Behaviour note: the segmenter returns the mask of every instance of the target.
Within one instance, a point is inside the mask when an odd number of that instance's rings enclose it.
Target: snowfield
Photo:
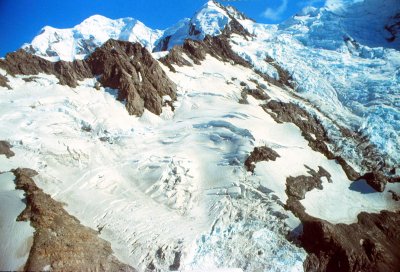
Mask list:
[[[6,271],[19,270],[24,266],[27,260],[32,242],[32,238],[34,230],[31,226],[29,222],[16,222],[17,217],[25,208],[25,203],[23,202],[24,196],[23,191],[15,189],[14,176],[11,172],[8,172],[0,174],[0,243],[2,245],[3,249],[0,255],[0,270]],[[0,155],[1,157],[5,157],[4,155]]]
[[[182,270],[209,270],[219,268],[243,268],[247,270],[302,271],[302,264],[306,256],[305,252],[288,241],[285,235],[297,227],[300,221],[282,207],[287,198],[285,191],[287,176],[307,175],[306,165],[315,170],[322,165],[332,176],[333,183],[324,182],[324,190],[310,191],[302,202],[309,214],[334,222],[354,223],[359,212],[393,209],[397,206],[388,192],[376,193],[372,202],[370,197],[350,188],[351,183],[339,165],[311,149],[298,128],[290,123],[278,124],[259,105],[260,101],[248,96],[249,104],[239,104],[243,82],[253,89],[256,81],[266,86],[265,91],[272,98],[287,102],[294,100],[287,91],[270,84],[249,69],[221,62],[209,56],[202,64],[191,67],[176,67],[177,73],[166,71],[168,75],[178,86],[178,100],[174,102],[175,112],[166,106],[159,117],[147,111],[141,117],[129,116],[123,104],[115,99],[115,91],[102,88],[98,92],[94,87],[95,79],[88,79],[75,88],[58,85],[55,77],[41,74],[30,82],[24,82],[23,76],[9,77],[13,90],[2,89],[0,93],[1,138],[11,142],[16,156],[9,159],[3,158],[5,171],[19,166],[35,169],[40,173],[33,180],[55,199],[66,204],[66,210],[86,225],[101,230],[101,237],[111,242],[113,249],[120,260],[144,270],[150,263],[164,271],[179,257]],[[256,145],[272,147],[281,157],[274,161],[257,163],[254,175],[244,169],[244,161]],[[389,188],[400,193],[400,186],[396,184]]]
[[[400,77],[400,38],[391,43],[387,41],[389,32],[384,29],[391,17],[400,13],[400,2],[396,0],[367,0],[363,1],[328,1],[326,6],[318,9],[307,7],[292,18],[278,25],[265,25],[246,20],[238,20],[253,36],[250,41],[236,35],[231,42],[232,47],[239,55],[253,64],[255,68],[275,78],[277,74],[265,60],[268,56],[291,74],[295,83],[297,93],[311,102],[328,116],[337,121],[342,125],[367,136],[371,142],[378,148],[387,162],[394,167],[398,166],[400,159],[400,99],[399,95]],[[358,160],[351,147],[346,145],[341,148],[348,159]]]
[[[265,102],[248,95],[245,103],[242,94],[244,87],[255,88],[259,86],[273,100],[294,103],[318,117],[334,139],[337,128],[334,122],[366,136],[398,174],[400,158],[400,62],[399,39],[389,44],[387,34],[381,27],[400,6],[399,0],[328,1],[326,6],[319,9],[308,7],[289,20],[279,25],[258,24],[212,2],[208,3],[190,19],[185,19],[165,31],[152,30],[133,18],[113,20],[97,15],[70,29],[45,28],[25,49],[51,61],[82,59],[110,38],[141,43],[150,51],[157,48],[157,42],[167,39],[169,47],[183,43],[185,38],[201,39],[208,35],[218,35],[234,17],[253,35],[247,38],[233,33],[229,44],[235,52],[253,65],[255,69],[279,81],[278,64],[292,75],[295,92],[272,85],[251,69],[218,60],[210,56],[196,66],[188,56],[183,56],[194,66],[176,67],[176,74],[160,63],[170,79],[178,85],[177,99],[158,116],[146,110],[141,117],[129,115],[123,102],[115,100],[119,91],[102,87],[96,91],[96,79],[85,79],[75,88],[59,85],[57,77],[43,74],[32,76],[12,76],[0,69],[0,74],[7,77],[12,90],[0,86],[0,139],[12,143],[15,156],[8,159],[0,154],[0,244],[8,248],[0,258],[0,270],[18,270],[25,264],[34,231],[28,222],[15,222],[16,218],[24,208],[22,191],[16,191],[11,168],[28,167],[40,173],[33,178],[37,185],[56,200],[65,203],[65,209],[87,226],[99,231],[101,237],[110,242],[115,255],[122,261],[142,271],[152,267],[165,271],[180,269],[186,271],[302,271],[307,252],[287,239],[287,235],[298,231],[301,226],[298,218],[284,208],[287,199],[286,178],[308,175],[309,168],[317,171],[320,166],[331,174],[332,183],[322,177],[323,189],[312,189],[301,202],[307,214],[335,223],[355,223],[359,212],[399,211],[400,203],[393,200],[390,190],[400,195],[400,183],[388,184],[384,192],[376,192],[363,181],[351,182],[339,164],[311,148],[298,127],[290,123],[278,123],[260,106]],[[258,161],[253,174],[245,169],[244,162],[255,147],[266,146],[280,154],[276,161]],[[342,156],[358,171],[362,172],[360,155],[356,153],[351,139],[336,139]],[[166,51],[151,53],[156,59],[166,55]]]
[[[232,8],[224,8],[210,0],[190,18],[183,19],[173,26],[164,30],[153,30],[133,18],[125,18],[114,20],[98,15],[94,15],[73,28],[67,29],[56,29],[48,26],[29,44],[22,46],[25,50],[52,61],[82,59],[110,38],[140,43],[150,51],[163,51],[182,44],[186,38],[201,40],[207,35],[215,36],[220,34],[233,17],[253,35],[250,40],[234,34],[231,44],[235,52],[248,61],[258,70],[274,78],[279,79],[278,71],[266,59],[271,58],[292,76],[297,93],[312,103],[330,118],[338,121],[341,125],[368,137],[371,143],[375,145],[388,164],[396,168],[400,159],[400,113],[399,109],[400,63],[400,38],[390,42],[392,35],[385,27],[392,22],[394,25],[396,16],[400,11],[400,2],[396,0],[367,0],[361,1],[351,0],[327,1],[325,6],[320,8],[306,7],[291,18],[278,25],[259,24],[242,16]],[[359,158],[352,147],[342,143],[341,150],[346,159],[355,161]]]

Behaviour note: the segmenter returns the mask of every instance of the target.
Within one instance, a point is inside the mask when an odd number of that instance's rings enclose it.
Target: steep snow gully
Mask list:
[[[400,267],[400,181],[400,60],[399,25],[400,3],[396,0],[366,0],[362,1],[330,1],[322,8],[307,7],[280,25],[258,24],[233,8],[210,0],[191,18],[184,19],[164,31],[151,29],[133,18],[113,20],[97,15],[70,29],[45,28],[30,44],[0,60],[0,242],[3,246],[0,253],[0,270],[28,270],[63,271],[75,269],[141,271],[398,271]]]

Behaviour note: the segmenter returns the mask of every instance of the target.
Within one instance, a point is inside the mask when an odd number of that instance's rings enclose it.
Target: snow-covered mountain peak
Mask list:
[[[183,19],[175,25],[165,30],[164,35],[157,42],[154,51],[163,51],[171,49],[173,46],[183,44],[185,39],[200,40],[204,39],[208,35],[213,36],[220,35],[229,23],[233,20],[241,21],[249,19],[246,16],[231,6],[224,6],[215,1],[208,1],[190,18]]]
[[[231,17],[224,7],[215,1],[208,1],[190,18],[183,19],[173,26],[165,30],[164,35],[157,41],[154,51],[163,51],[171,49],[173,46],[183,44],[184,40],[188,38],[195,40],[202,40],[207,35],[211,35],[213,36],[221,34],[226,25],[231,21]]]
[[[114,20],[100,15],[93,15],[74,27],[65,29],[58,29],[53,27],[47,26],[42,29],[39,35],[34,38],[30,44],[26,44],[22,47],[29,52],[49,60],[54,61],[60,60],[71,61],[77,59],[82,59],[91,53],[109,39],[113,39],[125,41],[138,42],[151,51],[156,40],[162,35],[162,31],[158,30],[153,30],[147,27],[141,22],[135,19],[129,17]]]
[[[359,271],[398,271],[400,237],[386,234],[396,233],[400,221],[400,51],[387,47],[396,45],[400,26],[399,0],[366,0],[362,1],[330,1],[322,8],[307,7],[286,22],[275,25],[257,24],[232,7],[225,7],[214,1],[208,2],[189,18],[164,31],[153,31],[134,18],[110,19],[96,14],[68,30],[46,27],[25,49],[39,57],[22,50],[8,54],[0,62],[0,203],[0,229],[0,242],[7,250],[0,251],[0,271],[29,270],[117,270],[101,264],[99,269],[71,269],[69,265],[81,264],[98,265],[85,251],[100,251],[99,243],[64,225],[65,220],[46,206],[49,198],[64,204],[67,212],[110,243],[117,259],[133,267],[130,271],[273,271]],[[85,58],[75,62],[51,62],[42,58],[67,60]],[[108,252],[100,258],[115,263],[114,257]],[[182,43],[168,52],[148,53],[151,49],[165,50]],[[17,218],[30,221],[23,228]],[[23,193],[14,189],[22,188],[28,197],[25,202]],[[75,247],[78,238],[87,242]],[[385,32],[393,34],[390,39],[382,36]],[[35,233],[46,233],[45,239]]]
[[[193,32],[199,31],[201,32],[201,36],[210,35],[220,34],[230,20],[230,17],[224,8],[219,4],[213,1],[209,1],[192,17],[191,22],[195,29]]]
[[[109,18],[99,14],[96,14],[89,17],[83,21],[78,25],[84,26],[82,25],[93,23],[111,23],[115,20],[113,20]],[[134,19],[129,17],[125,19]]]
[[[101,15],[94,15],[86,19],[79,24],[71,28],[63,29],[59,29],[49,26],[44,27],[41,31],[39,35],[34,38],[30,44],[26,44],[22,47],[28,52],[52,61],[62,60],[67,61],[84,58],[109,39],[113,39],[125,41],[138,42],[144,46],[150,51],[164,51],[169,49],[176,45],[183,44],[184,40],[188,38],[195,40],[201,40],[208,35],[214,36],[219,35],[232,20],[242,21],[248,19],[245,15],[234,8],[230,6],[225,7],[215,1],[208,1],[190,18],[186,18],[164,31],[150,29],[141,22],[133,18],[110,19]]]

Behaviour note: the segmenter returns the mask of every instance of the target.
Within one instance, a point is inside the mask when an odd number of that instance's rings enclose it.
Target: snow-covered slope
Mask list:
[[[325,126],[334,143],[326,143],[328,149],[338,153],[362,174],[363,157],[355,151],[353,139],[340,137],[337,123],[361,134],[381,152],[377,166],[384,160],[399,176],[400,148],[400,62],[399,41],[386,36],[385,24],[393,24],[399,11],[399,2],[394,0],[366,0],[362,1],[329,1],[323,9],[307,8],[279,26],[254,23],[235,10],[209,1],[190,19],[185,19],[165,31],[153,31],[134,19],[111,20],[100,16],[93,16],[74,28],[59,30],[48,27],[24,49],[50,60],[72,60],[84,57],[110,38],[141,42],[149,50],[163,50],[184,42],[186,38],[201,40],[207,35],[220,35],[229,22],[236,20],[254,35],[245,37],[234,33],[227,38],[232,49],[255,67],[241,66],[227,59],[207,55],[196,63],[181,50],[186,66],[160,64],[163,71],[177,86],[177,100],[164,96],[161,116],[155,115],[146,110],[141,117],[129,115],[121,101],[116,100],[117,90],[102,87],[97,78],[86,79],[73,88],[63,85],[52,75],[11,75],[0,69],[0,76],[12,90],[0,87],[0,139],[12,143],[15,156],[10,158],[0,155],[0,172],[19,167],[28,167],[39,171],[33,180],[56,200],[66,204],[65,209],[84,224],[101,232],[101,237],[111,242],[114,251],[120,260],[142,271],[148,269],[194,271],[212,271],[219,268],[231,271],[302,271],[307,252],[287,239],[288,234],[299,229],[300,220],[288,208],[288,177],[309,176],[321,167],[330,175],[318,178],[322,185],[312,190],[301,188],[303,196],[298,202],[307,214],[331,224],[331,233],[336,223],[356,223],[360,212],[378,212],[382,210],[399,210],[400,204],[393,196],[400,193],[400,183],[389,183],[382,192],[373,191],[363,180],[352,182],[339,161],[313,149],[305,132],[291,122],[282,123],[275,119],[278,114],[265,106],[271,101],[293,104],[309,113]],[[21,253],[19,247],[26,245],[33,230],[23,223],[17,223],[12,220],[22,208],[19,202],[22,193],[14,191],[12,175],[4,173],[0,175],[0,198],[14,207],[13,211],[5,210],[0,217],[0,228],[16,227],[20,237],[3,259],[20,256],[0,266],[0,270],[17,270],[26,259],[26,250]],[[274,160],[256,161],[253,173],[244,166],[254,147],[267,146],[280,155]],[[281,67],[288,71],[294,90],[288,85],[278,84],[283,77]],[[130,77],[139,70],[140,79],[136,84],[142,84],[141,67],[137,65],[125,73]],[[9,230],[0,234],[0,242],[11,243]],[[267,98],[258,99],[247,92],[255,89]],[[254,70],[260,71],[270,77],[264,77]],[[159,57],[167,53],[153,53]]]
[[[388,29],[395,18],[400,12],[400,3],[396,0],[389,0],[379,1],[375,0],[349,1],[336,1],[327,1],[326,5],[319,9],[308,7],[304,9],[292,18],[281,24],[280,29],[285,30],[292,34],[305,45],[319,48],[332,49],[334,50],[340,48],[343,44],[343,40],[348,41],[352,41],[371,48],[376,47],[386,47],[400,49],[400,38],[393,39],[393,35]]]
[[[39,35],[34,38],[31,43],[26,44],[22,47],[29,52],[44,58],[48,60],[55,61],[61,60],[70,61],[83,58],[100,46],[109,39],[113,39],[125,41],[139,42],[150,51],[163,51],[171,49],[175,45],[181,45],[188,38],[196,40],[202,40],[207,35],[215,36],[221,34],[225,27],[233,18],[246,20],[244,15],[232,7],[225,7],[214,1],[210,0],[190,18],[185,18],[173,26],[164,30],[152,30],[139,21],[132,18],[124,18],[113,20],[100,15],[95,15],[90,17],[75,27],[67,29],[58,29],[48,26],[44,27]]]
[[[291,74],[297,92],[341,124],[365,135],[382,151],[382,157],[393,166],[399,165],[400,157],[400,112],[399,108],[400,64],[399,38],[391,42],[387,40],[389,33],[384,27],[400,12],[400,2],[396,0],[367,0],[363,1],[328,1],[327,6],[318,9],[309,7],[287,21],[279,25],[266,25],[254,23],[250,21],[242,22],[249,32],[255,34],[254,40],[249,41],[240,37],[234,38],[231,44],[236,52],[249,61],[261,71],[267,72],[265,58],[271,58]],[[355,158],[351,148],[344,147],[344,152],[348,152],[348,158]]]
[[[113,89],[94,89],[95,79],[87,80],[74,89],[56,84],[54,76],[40,75],[27,82],[22,79],[27,76],[9,77],[12,90],[1,89],[1,137],[12,143],[16,156],[9,159],[0,156],[3,171],[22,166],[37,169],[39,175],[34,178],[36,183],[57,200],[67,204],[66,209],[84,224],[95,229],[102,228],[101,236],[112,243],[112,247],[119,259],[143,271],[147,267],[155,267],[165,271],[170,270],[177,257],[179,269],[207,271],[217,268],[238,268],[248,271],[301,271],[306,252],[286,240],[285,235],[296,227],[299,221],[282,206],[286,198],[286,177],[307,174],[308,168],[315,169],[321,166],[332,174],[332,184],[326,184],[330,189],[307,195],[302,203],[310,214],[334,222],[354,222],[360,211],[377,211],[398,207],[387,192],[376,194],[373,198],[350,188],[350,182],[343,170],[336,162],[311,149],[298,128],[291,123],[279,124],[260,106],[261,101],[248,97],[248,104],[239,103],[244,84],[256,89],[256,82],[264,87],[263,92],[280,101],[294,101],[287,91],[270,84],[250,69],[222,62],[208,56],[202,64],[191,67],[176,67],[176,74],[165,70],[179,88],[178,99],[174,104],[175,112],[166,106],[160,117],[146,111],[142,117],[129,116],[123,105],[113,97]],[[244,169],[244,161],[253,147],[262,145],[270,146],[281,156],[275,162],[258,162],[254,174]],[[317,208],[314,201],[321,203],[329,195],[329,204]],[[389,189],[400,192],[399,185],[393,185]]]
[[[246,16],[233,7],[229,6],[225,7],[215,1],[210,0],[198,11],[190,18],[186,18],[182,20],[175,25],[165,30],[161,38],[156,43],[154,51],[163,51],[171,49],[174,46],[183,44],[185,39],[199,40],[203,40],[206,35],[216,36],[221,34],[227,25],[234,19],[236,20],[251,21],[251,20],[245,17]]]
[[[150,51],[152,50],[155,42],[163,33],[159,30],[153,30],[147,27],[141,22],[132,18],[125,18],[113,20],[100,15],[94,15],[85,20],[80,24],[72,28],[66,29],[58,29],[48,26],[44,27],[39,35],[35,37],[30,44],[26,44],[22,47],[29,52],[49,60],[54,61],[60,60],[71,61],[75,59],[81,59],[91,53],[109,39],[113,39],[140,43]]]
[[[221,34],[226,25],[230,22],[231,19],[229,14],[225,8],[219,4],[213,1],[209,1],[197,12],[196,12],[192,18],[187,18],[182,20],[172,27],[165,30],[163,36],[156,42],[155,51],[163,51],[171,49],[173,46],[183,44],[184,40],[188,38],[195,40],[202,40],[207,35],[215,36]]]

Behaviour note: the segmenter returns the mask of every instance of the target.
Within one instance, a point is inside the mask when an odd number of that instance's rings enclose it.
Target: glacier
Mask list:
[[[232,46],[239,55],[248,60],[259,70],[266,73],[272,69],[267,69],[265,59],[270,56],[292,76],[296,92],[311,102],[333,119],[367,137],[380,151],[386,163],[396,168],[400,160],[400,102],[399,97],[400,75],[400,49],[399,38],[392,42],[387,41],[388,31],[384,28],[391,18],[400,12],[400,3],[395,0],[378,1],[372,0],[363,1],[329,1],[325,7],[317,8],[307,7],[290,19],[277,26],[259,24],[249,21],[240,21],[253,36],[252,42],[238,37],[232,39]],[[349,147],[343,146],[342,150],[349,159],[354,157]],[[271,76],[276,77],[272,70]]]
[[[11,141],[16,156],[9,159],[1,158],[7,163],[4,168],[15,168],[21,165],[39,170],[34,181],[55,199],[67,204],[66,210],[87,226],[101,230],[101,237],[111,242],[113,249],[120,260],[143,271],[151,265],[165,272],[179,255],[182,271],[203,270],[211,271],[220,268],[280,271],[301,271],[306,253],[286,239],[286,235],[299,225],[298,219],[284,209],[286,177],[307,173],[306,165],[313,169],[322,166],[333,175],[332,189],[309,192],[302,203],[310,214],[334,222],[354,223],[359,212],[391,209],[397,206],[388,193],[377,194],[373,202],[366,196],[349,189],[350,182],[340,166],[309,147],[299,128],[290,123],[278,124],[260,106],[261,101],[248,97],[249,104],[239,104],[243,82],[253,89],[258,81],[266,87],[265,92],[274,99],[293,101],[290,93],[265,81],[251,69],[222,62],[211,56],[195,69],[188,67],[176,67],[176,74],[164,68],[172,80],[178,84],[178,99],[174,104],[175,110],[165,107],[160,117],[147,111],[140,117],[130,116],[122,103],[116,100],[111,90],[94,88],[97,79],[88,79],[75,88],[58,85],[56,77],[42,74],[29,83],[22,80],[28,76],[9,77],[13,90],[4,89],[0,94],[2,137]],[[259,162],[253,175],[242,168],[244,160],[253,147],[261,145],[272,146],[282,156],[274,162]],[[330,203],[317,210],[315,204],[328,198]],[[400,193],[398,184],[387,188]]]
[[[231,7],[225,7],[214,1],[209,1],[190,18],[186,18],[166,30],[152,30],[139,21],[129,18],[114,20],[98,15],[93,16],[71,29],[55,29],[47,26],[31,43],[23,46],[25,50],[52,61],[61,60],[71,60],[83,58],[110,38],[139,42],[150,51],[158,52],[158,57],[167,53],[161,52],[183,43],[185,39],[201,40],[207,35],[218,36],[229,22],[235,19],[254,36],[249,41],[239,36],[231,38],[231,46],[241,57],[248,61],[258,70],[278,80],[278,71],[265,59],[272,58],[291,75],[297,93],[309,101],[341,125],[368,137],[369,141],[381,152],[384,163],[396,168],[400,159],[400,119],[398,86],[400,85],[400,37],[392,41],[388,26],[392,23],[395,27],[400,13],[400,3],[396,0],[366,0],[360,1],[351,0],[347,1],[327,1],[326,5],[320,8],[306,7],[291,18],[277,25],[258,24]],[[352,148],[344,143],[340,148],[348,159],[357,157]]]
[[[71,29],[58,29],[47,27],[24,49],[50,61],[83,59],[110,38],[141,43],[157,58],[165,56],[173,45],[181,45],[186,38],[201,40],[207,35],[220,35],[229,22],[236,19],[252,36],[231,35],[230,44],[235,52],[253,65],[253,70],[208,56],[198,65],[187,59],[194,66],[175,66],[175,73],[159,62],[165,72],[178,87],[177,100],[165,105],[160,117],[146,110],[142,116],[130,116],[120,101],[116,100],[116,90],[96,86],[98,78],[91,78],[80,82],[76,88],[60,85],[56,76],[41,74],[34,77],[8,74],[0,68],[0,74],[8,79],[13,91],[0,87],[0,137],[10,142],[16,155],[9,160],[0,154],[0,171],[8,171],[13,168],[28,167],[39,171],[34,181],[56,200],[66,204],[65,209],[87,226],[101,231],[101,237],[110,242],[117,258],[143,271],[147,269],[195,271],[301,271],[308,253],[287,238],[299,229],[301,221],[284,207],[287,200],[286,177],[303,175],[321,166],[332,175],[332,182],[322,180],[323,189],[316,189],[306,193],[301,202],[308,214],[332,223],[352,224],[361,212],[376,212],[399,209],[398,202],[393,200],[389,191],[400,193],[399,183],[388,184],[383,193],[365,194],[350,187],[351,182],[340,165],[312,149],[299,128],[292,123],[278,123],[262,107],[264,102],[248,96],[246,103],[241,103],[243,87],[259,88],[273,100],[293,103],[318,116],[334,138],[336,122],[367,137],[381,153],[385,162],[399,171],[400,153],[400,63],[399,40],[391,41],[391,35],[385,28],[400,11],[400,3],[396,0],[366,0],[362,1],[330,1],[322,8],[307,7],[290,19],[278,25],[259,24],[247,18],[234,9],[210,1],[190,18],[185,18],[167,30],[152,30],[133,18],[112,20],[99,15],[93,16]],[[17,244],[24,246],[33,231],[26,222],[10,223],[22,207],[19,201],[23,194],[12,189],[13,182],[9,172],[0,175],[0,198],[15,206],[15,214],[2,213],[1,218],[21,234]],[[246,157],[257,146],[270,146],[281,156],[275,161],[258,161],[253,174],[243,168]],[[346,139],[336,139],[340,152],[359,171],[360,158]],[[291,76],[294,88],[273,85],[260,75],[256,70],[276,80],[281,79],[277,66],[283,67]],[[26,258],[26,254],[0,269],[18,269]],[[10,249],[9,256],[14,256],[19,251],[16,246]],[[11,243],[3,232],[0,241]]]

